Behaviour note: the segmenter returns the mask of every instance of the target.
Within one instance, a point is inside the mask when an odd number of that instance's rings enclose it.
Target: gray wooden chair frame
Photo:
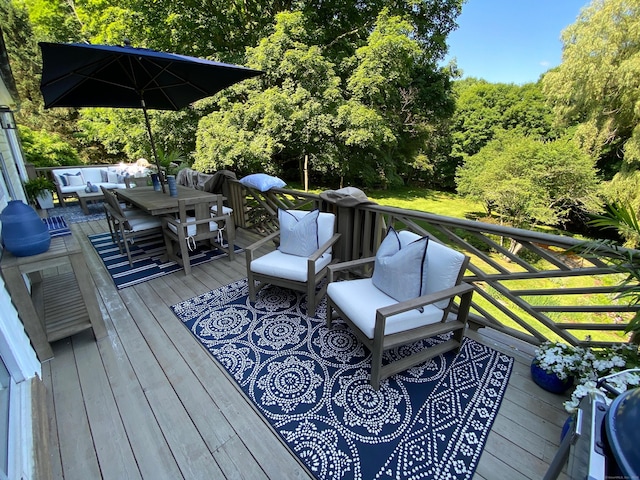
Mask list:
[[[376,311],[374,338],[370,340],[332,301],[327,294],[327,309],[326,326],[331,329],[334,311],[346,322],[360,340],[372,353],[371,385],[377,390],[382,380],[443,353],[453,350],[459,351],[467,324],[474,286],[461,282],[470,259],[465,256],[455,286],[444,290],[387,306]],[[443,316],[440,322],[388,335],[384,335],[387,320],[392,316],[441,301],[449,298],[449,304],[443,311]],[[420,351],[384,366],[382,364],[383,351],[449,332],[453,332],[452,338],[447,341]],[[328,282],[338,281],[338,277],[348,271],[360,268],[373,266],[376,257],[371,257],[328,266]],[[460,297],[455,320],[448,319],[454,305],[453,298]]]
[[[271,284],[298,291],[306,292],[307,296],[307,313],[311,316],[315,315],[315,311],[318,304],[324,296],[326,292],[326,284],[320,290],[316,291],[317,287],[325,277],[327,272],[327,267],[323,268],[319,272],[315,273],[315,262],[322,257],[322,255],[335,245],[340,238],[340,233],[334,233],[332,237],[315,251],[312,255],[307,258],[307,278],[305,282],[301,282],[275,276],[272,276],[251,271],[251,263],[255,258],[256,251],[262,246],[279,238],[280,231],[278,230],[249,246],[245,250],[249,293],[249,297],[252,302],[256,301],[257,292],[267,284]],[[257,288],[256,281],[260,282]]]
[[[130,251],[129,245],[129,241],[141,236],[150,234],[156,232],[161,234],[162,228],[160,223],[156,226],[139,230],[134,227],[135,223],[145,217],[153,218],[152,216],[141,211],[138,217],[134,217],[130,218],[126,216],[114,192],[101,186],[105,198],[104,207],[112,237],[116,239],[119,249],[121,253],[126,253],[130,266],[134,266]]]
[[[217,194],[215,200],[209,200],[193,203],[193,200],[183,199],[178,200],[178,210],[177,218],[170,216],[163,217],[163,231],[168,257],[183,267],[185,275],[189,275],[191,271],[190,252],[187,241],[196,243],[206,240],[211,245],[227,253],[231,262],[235,257],[234,243],[235,239],[235,228],[233,218],[230,214],[226,214],[212,216],[211,208],[215,203],[221,213],[224,196]],[[222,233],[228,245],[218,241],[218,230],[210,231],[210,221],[217,222]],[[196,235],[188,235],[188,229],[194,226],[196,227]],[[175,231],[168,226],[174,226]],[[188,214],[193,211],[193,215]]]

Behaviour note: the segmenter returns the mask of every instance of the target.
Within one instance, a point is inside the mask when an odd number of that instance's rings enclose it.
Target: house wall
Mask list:
[[[41,366],[7,290],[3,279],[0,275],[0,356],[11,377],[9,405],[8,439],[9,447],[7,454],[9,478],[35,478],[37,448],[33,434],[37,421],[32,415],[36,401],[33,396],[34,382],[39,383],[42,377]],[[10,200],[19,200],[26,201],[22,181],[27,178],[16,129],[0,128],[0,212],[4,209]],[[7,107],[6,102],[1,102],[0,107]],[[0,234],[3,225],[0,219]],[[4,254],[0,244],[0,255]],[[0,85],[4,81],[0,77]]]

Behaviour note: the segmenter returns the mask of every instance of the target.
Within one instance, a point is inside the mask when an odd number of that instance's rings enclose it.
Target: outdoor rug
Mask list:
[[[266,287],[259,294],[255,304],[249,303],[246,278],[170,307],[175,314],[230,375],[289,447],[317,479],[468,479],[472,477],[506,389],[513,363],[512,358],[466,338],[459,354],[450,352],[383,381],[377,392],[369,384],[370,354],[341,320],[330,330],[325,327],[326,302],[319,304],[316,317],[308,317],[303,294],[273,286]],[[405,349],[387,352],[393,357],[402,356]],[[444,341],[446,335],[426,342],[432,344]]]
[[[105,215],[102,201],[92,202],[87,203],[89,214],[85,215],[77,201],[67,201],[67,207],[55,207],[47,210],[48,217],[61,216],[69,223],[77,223],[105,219]]]
[[[146,237],[138,237],[133,244],[130,244],[130,250],[133,262],[133,267],[130,266],[126,253],[121,254],[117,245],[111,240],[111,234],[107,232],[87,236],[90,240],[111,276],[117,288],[121,289],[181,270],[183,268],[174,261],[161,262],[161,257],[166,251],[163,236],[156,234]],[[190,254],[191,266],[197,265],[223,257],[227,257],[226,253],[218,249],[207,249],[203,247]],[[236,247],[235,251],[240,253],[241,249]]]
[[[64,218],[60,216],[55,216],[42,219],[46,226],[51,236],[52,237],[63,236],[71,234],[70,228]]]

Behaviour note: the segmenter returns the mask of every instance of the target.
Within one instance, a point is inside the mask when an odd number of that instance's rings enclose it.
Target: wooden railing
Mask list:
[[[236,182],[232,187],[237,225],[266,235],[277,228],[277,208],[319,209],[336,212],[338,219],[338,229],[343,235],[338,254],[342,260],[374,255],[388,225],[430,235],[472,257],[464,280],[475,285],[472,320],[476,327],[488,326],[535,345],[545,340],[562,340],[573,345],[600,346],[627,342],[623,331],[638,306],[631,306],[618,298],[622,276],[614,271],[608,258],[584,253],[581,241],[568,237],[437,215],[423,212],[376,205],[361,205],[351,208],[340,207],[324,201],[317,195],[294,190],[276,189],[263,193],[244,188]]]

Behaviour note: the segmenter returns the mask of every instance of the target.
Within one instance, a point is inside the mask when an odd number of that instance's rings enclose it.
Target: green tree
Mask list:
[[[525,228],[535,224],[562,224],[567,218],[572,209],[577,207],[588,210],[598,208],[597,197],[598,181],[593,161],[590,156],[582,152],[573,141],[563,138],[554,141],[542,142],[515,132],[501,132],[476,154],[468,157],[457,173],[458,192],[483,203],[489,215],[496,213],[504,220],[516,227]]]
[[[513,84],[491,83],[473,78],[469,78],[455,82],[454,91],[456,98],[456,110],[452,120],[453,139],[452,156],[461,159],[475,154],[493,138],[497,132],[504,130],[514,130],[522,134],[545,140],[554,137],[552,111],[548,106],[539,84],[531,83],[520,86]]]
[[[409,22],[383,11],[366,43],[337,65],[321,46],[313,44],[316,34],[303,13],[283,13],[278,16],[274,33],[261,41],[256,48],[248,49],[248,65],[266,72],[258,81],[241,83],[232,89],[232,96],[242,104],[220,101],[220,108],[201,121],[198,130],[195,168],[209,170],[231,165],[243,171],[261,170],[279,173],[297,171],[304,156],[308,154],[314,173],[342,183],[388,184],[397,183],[410,172],[412,163],[424,148],[430,125],[439,122],[451,112],[453,105],[448,96],[448,85],[444,73],[436,70],[413,36],[413,28]],[[341,71],[350,72],[344,81],[337,73]]]
[[[566,126],[577,125],[575,136],[584,149],[599,159],[598,164],[606,178],[611,178],[620,171],[622,176],[635,175],[640,165],[640,5],[636,0],[593,0],[590,5],[582,10],[576,22],[562,32],[563,48],[562,64],[545,75],[543,79],[544,90],[552,102],[558,121]]]
[[[21,142],[27,162],[34,164],[37,167],[50,167],[70,165],[79,165],[81,161],[77,151],[62,138],[57,134],[48,132],[44,130],[36,131],[24,126],[20,126],[19,131]]]

